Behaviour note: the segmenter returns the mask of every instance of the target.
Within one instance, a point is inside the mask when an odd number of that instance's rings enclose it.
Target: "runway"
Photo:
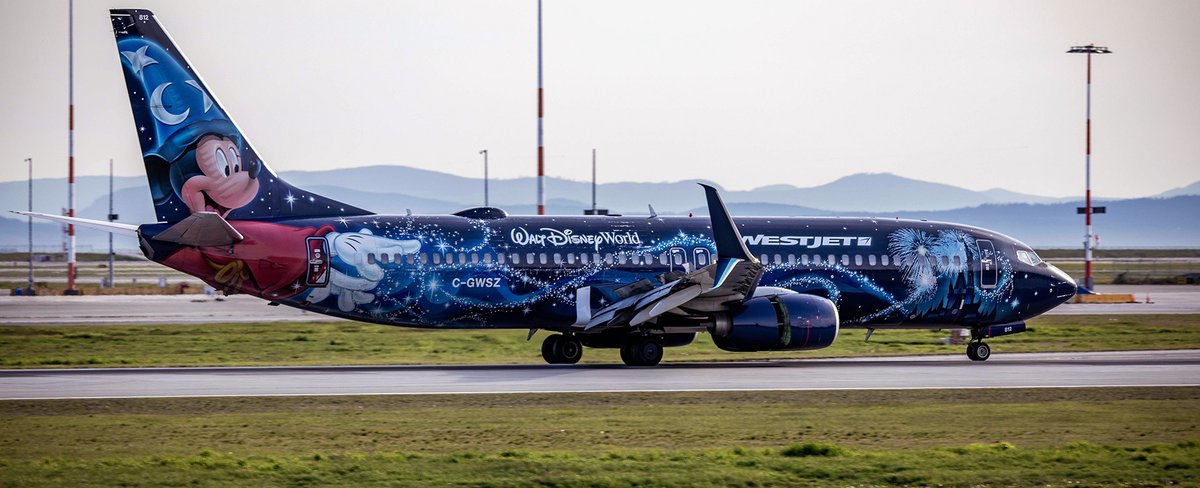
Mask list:
[[[297,321],[336,322],[345,320],[283,306],[268,306],[265,300],[243,295],[227,296],[221,301],[202,295],[144,295],[140,296],[86,296],[74,297],[52,296],[28,297],[0,296],[0,325],[82,325],[265,322]],[[1169,286],[1137,286],[1105,285],[1097,288],[1102,293],[1133,293],[1139,301],[1144,301],[1148,295],[1153,303],[1115,304],[1064,304],[1048,314],[1169,314],[1200,313],[1200,286],[1179,285]]]
[[[825,359],[729,363],[679,363],[647,368],[634,368],[612,365],[553,366],[543,365],[218,368],[27,370],[0,370],[0,400],[177,397],[444,394],[595,392],[635,392],[793,390],[1100,387],[1131,386],[1200,386],[1200,350],[1122,352],[997,354],[985,363],[974,363],[961,356],[919,356],[884,358]]]

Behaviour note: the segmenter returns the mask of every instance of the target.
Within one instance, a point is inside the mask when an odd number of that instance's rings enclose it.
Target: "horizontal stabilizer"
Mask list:
[[[198,247],[231,245],[244,240],[243,235],[234,228],[216,212],[196,212],[153,237],[154,240],[169,242]]]
[[[13,213],[68,224],[91,228],[122,235],[136,236],[138,227],[135,225],[79,218],[58,215],[33,212],[17,211],[10,211]]]

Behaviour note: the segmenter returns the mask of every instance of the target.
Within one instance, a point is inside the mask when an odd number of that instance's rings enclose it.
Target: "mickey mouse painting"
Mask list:
[[[260,188],[258,178],[262,164],[255,158],[244,158],[243,153],[239,148],[241,138],[232,124],[225,120],[200,120],[174,132],[154,151],[146,155],[147,164],[156,163],[161,173],[160,185],[169,185],[170,193],[164,190],[160,192],[163,199],[177,198],[185,204],[190,213],[202,211],[214,212],[225,218],[233,210],[244,206],[253,201]]]

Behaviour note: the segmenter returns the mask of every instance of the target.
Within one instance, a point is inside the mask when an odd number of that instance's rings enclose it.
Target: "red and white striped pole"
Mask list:
[[[538,65],[537,78],[537,100],[538,104],[537,113],[537,141],[538,145],[537,152],[537,168],[538,172],[537,181],[537,215],[545,215],[544,147],[543,134],[543,90],[542,67],[542,1],[538,0],[537,7],[537,61]]]
[[[1091,126],[1090,119],[1091,105],[1090,101],[1091,95],[1091,54],[1106,54],[1112,52],[1107,48],[1090,44],[1085,46],[1074,46],[1067,53],[1085,53],[1087,57],[1086,121],[1085,164],[1085,206],[1084,210],[1086,230],[1084,243],[1085,274],[1083,287],[1089,291],[1093,289],[1094,284],[1093,273],[1093,238],[1091,194],[1090,187]]]
[[[69,131],[68,150],[68,217],[75,217],[74,141],[74,116],[73,93],[73,0],[68,0],[68,81],[69,103],[68,126]],[[73,224],[68,224],[67,275],[67,288],[63,294],[72,295],[78,294],[75,288],[76,270],[76,245],[75,228]]]

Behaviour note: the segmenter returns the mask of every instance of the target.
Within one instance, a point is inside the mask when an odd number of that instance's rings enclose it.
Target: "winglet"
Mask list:
[[[712,186],[700,183],[705,190],[713,234],[718,258],[729,258],[740,259],[751,262],[757,262],[745,245],[744,241],[717,190]]]

